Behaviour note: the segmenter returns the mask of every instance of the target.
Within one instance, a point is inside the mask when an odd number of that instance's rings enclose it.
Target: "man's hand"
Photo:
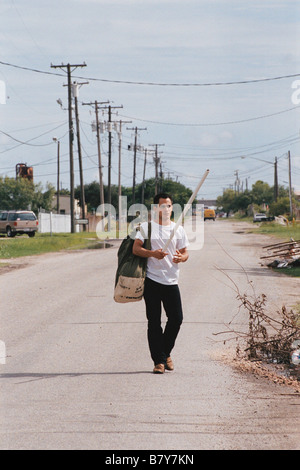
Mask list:
[[[160,250],[155,250],[150,253],[152,253],[152,257],[153,257],[160,260],[161,259],[162,259],[167,255],[169,254],[167,252],[163,252],[162,249],[158,249]]]
[[[188,253],[186,249],[182,249],[184,250],[176,250],[176,252],[173,258],[173,262],[176,264],[180,263],[181,262],[185,262],[188,258]]]

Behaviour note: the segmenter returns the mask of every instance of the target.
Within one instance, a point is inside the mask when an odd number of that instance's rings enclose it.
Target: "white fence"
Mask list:
[[[38,217],[39,223],[39,227],[38,231],[41,233],[71,233],[71,216],[62,214],[47,213],[39,212]],[[80,229],[78,225],[74,226],[77,233]]]

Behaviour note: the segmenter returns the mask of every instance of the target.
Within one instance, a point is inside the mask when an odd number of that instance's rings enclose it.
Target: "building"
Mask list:
[[[65,215],[69,215],[70,213],[70,195],[60,195],[59,198],[59,213]],[[79,200],[75,199],[74,200],[74,213],[76,218],[80,218],[81,213],[81,209],[79,204]],[[57,205],[57,196],[56,194],[53,198],[52,204],[52,208],[55,212],[56,211]]]

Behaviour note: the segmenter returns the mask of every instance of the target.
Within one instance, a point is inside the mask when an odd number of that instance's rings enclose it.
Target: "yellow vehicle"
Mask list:
[[[215,211],[214,209],[205,208],[204,211],[204,221],[207,220],[211,220],[215,221],[215,216],[216,218]]]

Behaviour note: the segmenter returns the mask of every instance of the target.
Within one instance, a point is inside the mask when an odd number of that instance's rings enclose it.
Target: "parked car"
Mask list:
[[[13,237],[17,234],[21,234],[26,233],[29,237],[33,237],[38,229],[38,220],[33,211],[0,211],[0,233],[6,233],[8,237]]]
[[[253,222],[258,222],[267,221],[268,219],[265,214],[262,214],[258,213],[256,214],[255,214],[253,218]]]

